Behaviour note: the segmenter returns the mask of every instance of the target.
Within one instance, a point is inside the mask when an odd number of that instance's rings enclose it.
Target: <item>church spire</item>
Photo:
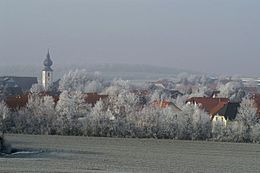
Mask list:
[[[50,58],[49,47],[48,49],[47,56],[45,57]]]
[[[42,71],[42,83],[44,87],[44,88],[48,88],[48,86],[51,86],[53,82],[53,71],[51,67],[53,63],[50,57],[50,53],[49,48],[45,59],[43,62],[44,67]]]
[[[44,69],[49,70],[51,71],[51,67],[53,63],[51,59],[50,58],[50,57],[49,48],[46,56],[46,58],[43,63],[44,65]]]

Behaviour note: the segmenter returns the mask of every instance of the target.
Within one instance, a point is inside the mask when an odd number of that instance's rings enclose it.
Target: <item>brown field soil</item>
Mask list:
[[[147,139],[133,139],[111,138],[83,137],[53,136],[23,135],[6,135],[7,140],[20,152],[9,155],[0,155],[0,172],[92,172],[182,172],[260,172],[260,144],[221,143],[204,141],[189,141],[169,140]]]

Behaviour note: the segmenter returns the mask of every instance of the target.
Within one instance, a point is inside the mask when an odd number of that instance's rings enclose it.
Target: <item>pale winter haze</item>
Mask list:
[[[259,76],[260,41],[260,0],[254,0],[211,0],[165,0],[161,1],[149,0],[111,0],[107,1],[103,0],[98,1],[93,0],[0,0],[0,54],[1,65],[17,65],[24,64],[39,65],[45,57],[47,49],[50,48],[55,64],[63,65],[68,64],[113,63],[144,64],[166,66],[204,72],[227,74],[242,74]]]

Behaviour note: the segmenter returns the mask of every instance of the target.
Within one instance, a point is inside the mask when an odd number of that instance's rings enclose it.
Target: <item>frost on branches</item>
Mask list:
[[[79,70],[78,69],[74,71],[71,71],[63,76],[59,84],[60,86],[60,90],[62,91],[66,90],[70,92],[72,91],[87,92],[100,92],[103,88],[103,80],[100,75],[99,73],[93,73],[87,72],[85,69]]]
[[[7,145],[6,142],[4,138],[4,134],[6,129],[5,119],[7,118],[9,114],[9,110],[5,103],[3,101],[1,102],[0,103],[0,153],[10,153],[11,151],[11,147],[8,143]]]
[[[3,102],[4,101],[0,102],[0,137],[4,137],[3,136],[5,132],[5,122],[4,120],[8,117],[9,113],[9,110],[5,103]]]
[[[257,122],[257,109],[253,100],[247,98],[243,98],[239,108],[238,113],[236,119],[237,120],[239,124],[237,125],[239,126],[238,128],[240,136],[240,139],[238,140],[245,142],[252,142],[253,138],[254,127],[255,128],[259,128],[256,126]]]
[[[60,91],[59,100],[55,103],[52,96],[41,96],[42,89],[42,85],[34,85],[31,90],[31,94],[29,98],[27,106],[16,112],[9,113],[4,103],[0,103],[0,110],[1,130],[4,123],[8,132],[17,133],[40,134],[77,135],[96,136],[154,138],[177,139],[190,140],[210,140],[223,141],[246,142],[260,142],[260,127],[256,113],[256,108],[253,101],[244,97],[243,84],[239,81],[223,82],[219,79],[211,79],[194,75],[190,76],[184,75],[163,89],[158,89],[155,85],[140,86],[138,87],[125,80],[114,80],[106,84],[98,73],[90,73],[85,70],[76,70],[64,75],[60,83]],[[236,119],[232,121],[228,121],[226,126],[221,125],[217,126],[212,130],[211,123],[211,116],[195,105],[188,105],[184,102],[191,96],[207,96],[212,92],[211,88],[207,84],[213,80],[213,86],[219,84],[220,96],[229,98],[233,100],[242,100]],[[85,95],[89,92],[96,92],[109,95],[106,99],[98,101],[94,106],[86,104]],[[174,110],[169,107],[159,107],[154,104],[157,100],[161,101],[166,100],[178,105],[181,111]],[[174,98],[169,91],[178,90],[182,88],[184,94]],[[143,95],[138,92],[138,89],[145,91]]]
[[[64,90],[60,95],[59,101],[58,102],[56,106],[56,109],[58,113],[58,119],[61,124],[62,130],[61,134],[62,133],[69,134],[75,134],[82,133],[78,130],[81,126],[80,121],[79,123],[79,118],[86,117],[91,109],[90,105],[86,104],[84,98],[84,94],[79,91],[72,91],[70,92],[66,90]]]

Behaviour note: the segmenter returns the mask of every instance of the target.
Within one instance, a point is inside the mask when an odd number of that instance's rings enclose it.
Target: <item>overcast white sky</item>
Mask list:
[[[55,64],[112,63],[147,64],[174,67],[204,72],[228,74],[260,75],[260,0],[0,0],[0,59],[2,65],[21,64],[41,64],[45,56],[49,47]]]

